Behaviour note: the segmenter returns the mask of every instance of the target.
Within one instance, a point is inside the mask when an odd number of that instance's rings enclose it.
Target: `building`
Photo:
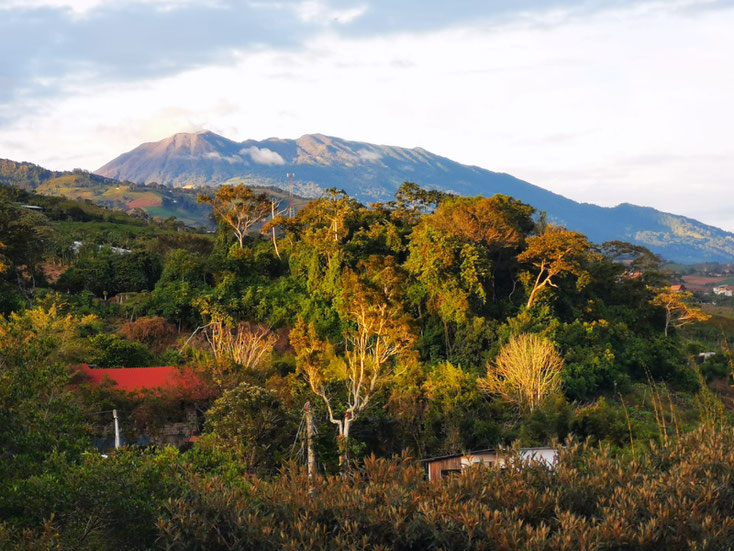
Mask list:
[[[734,296],[734,286],[728,285],[721,285],[713,288],[713,293],[717,295],[722,296],[730,297]]]
[[[686,292],[687,288],[682,284],[675,284],[670,286],[670,291],[673,292],[677,293],[682,292]]]
[[[459,473],[470,465],[481,464],[491,467],[495,466],[502,467],[510,453],[491,449],[486,449],[460,454],[455,454],[421,460],[426,465],[429,481],[438,480],[451,474]],[[533,448],[520,448],[517,452],[518,456],[524,460],[541,462],[551,467],[557,462],[558,452],[555,448],[547,447],[535,447]]]
[[[211,391],[191,369],[170,366],[121,368],[97,368],[84,363],[79,370],[80,376],[77,381],[95,387],[103,387],[124,392],[139,401],[165,399],[173,406],[173,414],[149,426],[144,432],[136,430],[129,424],[121,426],[121,432],[128,443],[183,446],[196,440],[201,431],[202,421],[197,404],[207,401],[213,395]],[[111,436],[111,427],[105,424],[98,440],[100,448],[108,447]]]

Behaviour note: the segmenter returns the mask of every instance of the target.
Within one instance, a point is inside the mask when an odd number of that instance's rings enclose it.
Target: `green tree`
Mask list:
[[[273,472],[287,455],[296,435],[297,429],[293,419],[274,392],[244,382],[226,392],[212,404],[206,415],[205,431],[215,436],[217,445],[234,454],[238,460],[244,462],[246,468],[252,471]]]
[[[89,445],[88,426],[84,421],[80,402],[68,387],[74,373],[65,365],[75,361],[80,361],[85,349],[79,331],[91,318],[77,318],[59,313],[55,306],[48,309],[38,308],[4,318],[0,315],[0,482],[7,483],[39,471],[47,457],[55,453],[74,458]]]
[[[496,299],[498,295],[510,295],[512,291],[513,267],[515,256],[533,226],[532,218],[533,208],[506,196],[497,195],[491,198],[455,198],[443,200],[433,214],[424,215],[410,236],[409,256],[405,265],[416,283],[411,290],[412,299],[420,305],[424,303],[429,311],[437,313],[443,323],[447,351],[451,350],[448,325],[464,323],[471,312],[477,313],[479,306]]]
[[[364,267],[362,277],[350,271],[345,274],[340,308],[345,324],[345,349],[342,357],[335,355],[331,346],[319,338],[313,325],[300,321],[290,336],[297,353],[297,365],[305,376],[310,388],[325,404],[330,422],[337,426],[340,451],[340,464],[344,469],[348,464],[349,437],[352,425],[368,406],[378,390],[394,373],[400,357],[408,352],[415,340],[409,317],[404,313],[400,299],[401,277],[392,260],[373,258]],[[336,404],[340,393],[333,391],[333,383],[341,383],[346,394],[342,403]]]

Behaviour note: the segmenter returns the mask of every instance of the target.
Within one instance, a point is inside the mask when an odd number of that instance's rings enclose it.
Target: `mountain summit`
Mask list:
[[[295,192],[310,197],[318,196],[324,189],[336,186],[362,202],[389,201],[403,181],[412,181],[426,188],[448,191],[463,195],[492,195],[500,193],[512,196],[547,212],[550,221],[584,233],[595,242],[622,240],[643,245],[670,260],[687,263],[711,261],[734,262],[734,234],[692,219],[626,203],[610,208],[574,201],[509,175],[461,164],[419,148],[412,149],[351,141],[319,134],[308,134],[294,140],[274,138],[237,142],[209,131],[181,133],[157,142],[145,143],[111,161],[96,171],[100,176],[139,183],[155,182],[180,187],[244,183],[248,185],[286,187],[287,173],[295,173]]]
[[[444,187],[451,180],[457,193],[474,193],[473,179],[490,173],[497,178],[521,182],[511,177],[460,164],[418,148],[412,149],[350,141],[318,134],[305,135],[295,140],[274,138],[236,142],[209,131],[195,133],[180,133],[158,142],[146,143],[104,165],[96,173],[107,177],[143,183],[155,182],[176,186],[216,185],[243,180],[255,185],[284,185],[287,172],[295,172],[297,189],[300,194],[316,196],[329,186],[343,188],[351,195],[363,201],[391,200],[397,187],[408,179],[429,187]]]

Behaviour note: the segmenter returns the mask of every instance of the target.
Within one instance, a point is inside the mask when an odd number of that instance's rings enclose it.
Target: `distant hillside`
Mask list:
[[[65,197],[77,200],[88,200],[103,206],[129,212],[142,208],[149,216],[165,219],[173,216],[189,225],[208,227],[212,225],[210,218],[211,207],[197,202],[197,190],[177,188],[155,184],[140,184],[127,181],[120,181],[81,170],[69,172],[57,172],[48,170],[33,164],[0,159],[0,184],[9,185],[44,195]],[[285,204],[288,199],[287,194],[276,188],[267,191]],[[296,209],[306,201],[300,197],[294,197]]]
[[[98,175],[142,183],[154,182],[179,187],[243,182],[255,186],[286,186],[286,173],[294,172],[297,192],[305,196],[316,196],[328,187],[338,187],[363,202],[388,201],[403,181],[412,181],[424,187],[449,191],[464,195],[491,195],[501,193],[513,196],[547,213],[552,221],[586,234],[594,241],[623,240],[643,245],[673,261],[684,263],[714,261],[729,262],[734,260],[734,234],[684,217],[630,204],[609,208],[574,201],[508,175],[458,163],[419,148],[413,149],[349,141],[317,134],[303,136],[295,140],[273,138],[261,141],[236,142],[208,131],[178,134],[158,142],[144,144],[106,164],[97,171]]]

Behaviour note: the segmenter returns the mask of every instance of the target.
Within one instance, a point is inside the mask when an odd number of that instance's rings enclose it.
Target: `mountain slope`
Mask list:
[[[0,185],[7,185],[49,196],[59,196],[81,201],[87,200],[102,206],[129,212],[139,209],[144,210],[149,216],[165,219],[173,216],[190,226],[213,227],[211,216],[211,206],[197,202],[197,190],[179,188],[157,184],[139,184],[128,181],[120,181],[78,169],[70,172],[51,171],[31,163],[0,159]],[[289,202],[289,194],[281,189],[268,187],[264,190],[283,206]],[[308,200],[296,194],[293,198],[294,209],[299,210]]]
[[[594,241],[623,240],[643,245],[671,260],[679,262],[734,261],[734,234],[689,219],[650,208],[624,204],[611,208],[576,202],[508,175],[458,163],[418,148],[410,149],[343,140],[318,134],[303,136],[295,140],[273,138],[261,141],[236,142],[206,130],[193,134],[178,134],[158,142],[144,144],[106,164],[97,171],[98,175],[141,183],[156,182],[172,186],[183,187],[243,182],[255,186],[285,186],[286,173],[295,172],[296,193],[307,196],[315,196],[328,187],[338,187],[363,202],[388,201],[403,181],[413,181],[424,187],[445,190],[464,195],[491,195],[501,193],[513,196],[547,213],[552,221],[585,233]]]

